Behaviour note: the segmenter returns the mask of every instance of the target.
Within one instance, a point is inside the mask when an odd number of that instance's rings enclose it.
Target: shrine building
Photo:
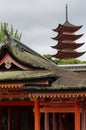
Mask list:
[[[85,130],[86,126],[86,78],[78,74],[78,73],[63,69],[40,55],[14,38],[8,35],[7,36],[7,37],[1,45],[0,43],[0,130]]]

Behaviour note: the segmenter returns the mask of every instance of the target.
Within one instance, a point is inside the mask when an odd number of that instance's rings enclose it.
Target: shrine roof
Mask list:
[[[77,92],[78,92],[82,91],[80,92],[84,91],[85,93],[86,89],[86,80],[81,77],[78,73],[70,71],[63,69],[64,71],[61,73],[60,78],[59,78],[54,82],[53,82],[51,86],[42,87],[36,86],[32,85],[34,86],[28,86],[27,84],[23,86],[22,87],[23,90],[28,90],[30,93],[30,91],[33,92],[31,91],[36,92],[56,92],[54,93],[59,92],[65,92],[63,93],[68,92],[74,92],[72,91]],[[56,69],[56,73],[59,73],[57,71]]]
[[[35,90],[40,91],[56,91],[54,92],[61,90],[63,91],[68,89],[73,90],[71,89],[76,89],[76,88],[80,89],[84,87],[86,88],[86,78],[83,78],[78,74],[77,73],[66,70],[59,67],[57,65],[50,61],[45,58],[31,49],[20,42],[12,38],[11,41],[11,43],[3,42],[6,43],[1,45],[0,53],[0,57],[5,53],[7,52],[5,51],[9,52],[12,57],[18,61],[27,65],[31,65],[37,68],[37,67],[41,69],[39,70],[33,70],[33,73],[30,69],[30,71],[25,70],[27,71],[21,70],[23,71],[10,71],[8,70],[4,71],[0,71],[0,80],[4,80],[13,79],[17,80],[26,79],[37,79],[51,77],[57,77],[57,80],[52,83],[50,87],[37,87],[37,85],[34,89],[34,86],[30,86],[32,87],[26,85],[26,88],[24,85],[24,87],[22,86],[23,90],[24,88],[26,89],[27,87],[29,91],[30,90],[35,91]]]
[[[1,48],[0,54],[1,56],[3,52],[3,55],[5,51],[6,53],[6,49],[12,56],[13,57],[20,62],[26,64],[27,65],[31,65],[35,67],[39,67],[43,69],[46,69],[46,66],[50,67],[47,65],[51,63],[45,58],[39,55],[38,56],[30,52],[28,52],[24,50],[23,51],[16,47],[12,45],[3,45]]]
[[[52,77],[58,77],[52,72],[54,71],[45,70],[41,71],[43,70],[36,70],[32,71],[0,71],[0,82],[3,81],[14,81],[27,80],[38,79]]]

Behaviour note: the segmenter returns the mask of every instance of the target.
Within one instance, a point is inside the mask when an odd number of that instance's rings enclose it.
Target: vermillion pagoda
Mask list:
[[[57,50],[58,50],[57,54],[53,55],[53,57],[61,59],[65,59],[65,60],[73,58],[77,58],[83,55],[85,52],[80,52],[74,51],[78,48],[80,47],[85,43],[76,43],[75,41],[80,38],[83,34],[77,35],[74,34],[75,32],[79,30],[82,26],[77,26],[72,24],[68,21],[68,17],[67,4],[66,7],[66,22],[63,24],[61,25],[60,23],[59,26],[55,29],[52,30],[58,33],[58,35],[54,38],[53,39],[59,42],[58,43],[56,46],[53,46],[51,47]]]

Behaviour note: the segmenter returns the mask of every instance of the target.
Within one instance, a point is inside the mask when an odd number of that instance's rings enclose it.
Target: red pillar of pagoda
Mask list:
[[[33,130],[40,130],[40,106],[38,101],[35,101],[34,104],[34,114],[35,118],[34,116],[35,120],[34,118],[35,125],[35,129]]]

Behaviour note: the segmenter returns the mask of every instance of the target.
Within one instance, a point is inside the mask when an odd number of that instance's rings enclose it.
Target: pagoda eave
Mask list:
[[[76,49],[82,46],[84,43],[79,44],[81,43],[77,44],[78,43],[59,43],[55,46],[51,46],[52,48],[61,50],[64,49]]]
[[[69,40],[74,41],[78,39],[82,36],[83,36],[83,34],[77,35],[72,35],[64,34],[60,34],[58,35],[54,38],[51,39],[61,41],[67,40],[65,41]]]
[[[79,26],[75,26],[71,25],[71,27],[69,24],[69,26],[62,24],[64,25],[59,24],[59,26],[57,28],[53,29],[53,31],[58,32],[64,32],[65,31],[73,33],[79,30],[82,26],[83,25]]]
[[[69,52],[57,51],[59,52],[55,55],[52,55],[52,57],[57,58],[64,59],[68,59],[77,58],[83,55],[85,52]]]

